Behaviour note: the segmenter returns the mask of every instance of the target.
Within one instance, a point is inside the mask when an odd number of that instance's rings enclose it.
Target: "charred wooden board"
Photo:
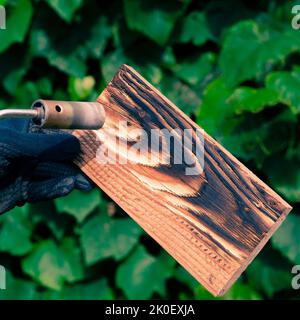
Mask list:
[[[201,128],[130,67],[124,64],[97,100],[106,107],[106,121],[103,128],[98,131],[75,131],[74,133],[81,141],[83,153],[76,162],[84,172],[140,225],[167,251],[202,284],[214,295],[222,295],[234,282],[262,248],[292,208],[287,203],[210,136],[203,132],[203,140],[195,133]],[[191,143],[190,157],[194,162],[179,164],[172,162],[168,163],[164,161],[164,150],[160,148],[153,158],[149,158],[149,150],[145,148],[141,157],[136,157],[129,147],[140,139],[138,128],[150,133],[154,128],[159,129],[177,130],[173,140],[179,139],[185,128],[192,132],[189,138]],[[119,163],[109,163],[101,160],[101,154],[117,159]],[[197,146],[204,151],[204,164],[195,153]],[[192,175],[186,175],[186,169],[192,163],[197,172]],[[117,134],[117,144],[113,139]],[[161,140],[166,139],[162,133]],[[124,165],[124,159],[129,161]]]

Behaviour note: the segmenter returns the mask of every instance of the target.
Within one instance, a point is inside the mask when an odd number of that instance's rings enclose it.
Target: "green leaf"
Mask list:
[[[64,287],[62,291],[49,291],[42,295],[42,298],[46,300],[110,300],[114,299],[114,295],[112,290],[109,286],[107,279],[102,278],[98,280],[83,284],[79,284],[71,286]]]
[[[183,268],[180,265],[176,270],[174,276],[177,280],[189,287],[193,294],[193,298],[199,300],[219,300],[221,299],[217,297],[215,297],[210,293],[193,277]],[[190,298],[187,294],[186,298],[185,295],[182,291],[181,296],[184,300]]]
[[[48,96],[50,97],[52,95],[53,89],[53,85],[50,79],[46,78],[47,77],[43,77],[39,79],[36,82],[37,89],[38,91],[43,97]]]
[[[11,272],[12,271],[6,270],[6,289],[4,290],[0,290],[0,300],[33,300],[36,296],[36,284],[32,282],[18,278],[14,277]]]
[[[255,78],[259,80],[277,64],[285,62],[287,56],[293,52],[300,50],[299,35],[293,30],[286,32],[279,32],[275,30],[266,28],[264,25],[260,25],[252,20],[247,21],[243,21],[233,26],[228,33],[225,39],[220,56],[220,66],[224,76],[227,85],[232,86],[247,80]]]
[[[184,19],[181,27],[179,33],[174,41],[184,43],[191,42],[195,45],[199,46],[205,43],[206,41],[215,39],[211,32],[207,23],[205,13],[198,11],[193,11]]]
[[[136,65],[134,63],[130,63],[130,65],[134,67],[138,72],[152,84],[155,86],[160,84],[164,76],[162,70],[157,65],[150,63],[151,64],[146,64],[142,66]]]
[[[270,258],[269,263],[260,258],[256,258],[247,269],[246,272],[249,279],[249,284],[253,287],[265,293],[268,297],[272,297],[275,293],[280,291],[284,289],[291,289],[291,269],[275,263],[273,259],[273,266]]]
[[[159,256],[155,257],[147,253],[143,246],[138,246],[134,252],[118,267],[116,278],[117,286],[123,290],[128,299],[148,299],[152,297],[153,293],[158,293],[163,297],[166,293],[166,289],[165,284],[166,280],[172,276],[174,270],[175,262],[169,255],[164,252]]]
[[[3,52],[13,44],[16,43],[20,43],[24,40],[30,26],[32,16],[33,12],[33,8],[30,0],[20,0],[15,2],[9,13],[8,17],[7,15],[6,29],[0,31],[0,52]]]
[[[222,298],[224,300],[260,300],[263,298],[262,297],[255,289],[250,286],[249,285],[238,282],[236,282],[230,289]]]
[[[86,263],[89,265],[93,264],[101,260],[112,257],[116,260],[120,260],[127,256],[128,254],[138,242],[141,234],[142,230],[133,220],[128,218],[116,219],[108,217],[108,215],[104,213],[99,213],[91,218],[85,223],[80,231],[81,235],[80,239]]]
[[[269,74],[266,79],[266,86],[271,89],[277,92],[279,97],[280,101],[290,107],[291,111],[295,114],[300,114],[300,95],[299,91],[300,81],[300,72],[295,71],[291,72],[283,71],[278,72],[274,72]]]
[[[283,256],[287,258],[294,264],[300,264],[300,249],[299,245],[300,241],[300,235],[299,231],[300,221],[300,217],[294,214],[290,214],[285,220],[278,230],[271,239],[273,247],[279,250]]]
[[[194,293],[195,299],[200,300],[221,300],[221,298],[219,297],[215,297],[209,292],[201,285],[197,284],[194,288]]]
[[[195,111],[197,107],[200,103],[200,98],[197,92],[181,81],[172,76],[164,75],[161,82],[157,86],[158,89],[170,100],[174,103],[184,112],[189,116]]]
[[[279,144],[282,140],[278,132],[284,131],[281,124],[285,122],[278,117],[269,122],[264,119],[251,118],[247,115],[239,114],[239,110],[238,103],[232,99],[232,91],[225,85],[223,77],[219,77],[210,83],[205,90],[203,96],[203,100],[199,107],[197,123],[216,139],[227,149],[235,155],[246,160],[254,160],[260,168],[265,158],[269,156],[272,151],[278,148],[282,149],[286,144],[286,140],[283,145]],[[270,136],[275,135],[278,140],[276,140]],[[282,132],[283,136],[286,137],[286,133]],[[256,102],[256,107],[259,105]]]
[[[130,29],[138,31],[142,33],[160,45],[164,45],[168,40],[179,16],[184,12],[186,5],[189,1],[167,0],[162,1],[156,0],[146,0],[142,1],[136,0],[124,0],[124,11],[127,24]]]
[[[182,267],[180,266],[178,266],[175,271],[174,276],[177,280],[181,282],[187,286],[193,291],[194,291],[194,288],[198,286],[199,283],[198,282],[195,278]]]
[[[162,66],[170,69],[176,65],[176,57],[174,53],[174,51],[172,47],[168,46],[169,47],[165,47],[163,51],[159,57],[159,61],[160,61],[161,65],[160,67]]]
[[[69,23],[71,22],[75,12],[80,8],[83,3],[83,0],[70,0],[66,1],[62,0],[46,0],[46,1],[55,11],[62,19]]]
[[[30,67],[32,60],[29,52],[26,52],[26,54],[20,50],[16,52],[13,47],[1,54],[0,63],[1,74],[2,80],[2,84],[4,88],[10,95],[14,96],[23,78]],[[1,30],[0,33],[1,36]]]
[[[64,237],[65,233],[72,227],[73,219],[70,215],[60,215],[56,212],[54,204],[51,202],[41,202],[37,203],[28,205],[30,209],[29,216],[31,223],[37,228],[41,227],[44,228],[48,228],[52,231],[51,237],[53,236],[55,239],[60,240]]]
[[[64,239],[60,248],[65,260],[65,279],[69,282],[71,283],[84,279],[85,274],[84,273],[83,263],[81,255],[81,251],[80,248],[74,238],[68,237],[69,238],[64,238]]]
[[[236,113],[240,113],[244,111],[248,111],[254,113],[262,111],[265,107],[272,106],[280,102],[277,94],[275,90],[264,88],[260,89],[256,89],[249,87],[240,87],[235,89],[231,96],[227,100],[232,106]]]
[[[288,201],[295,202],[300,202],[300,163],[299,159],[295,156],[288,158],[279,158],[273,157],[267,160],[264,166],[264,171],[269,179],[270,184],[275,190],[283,195]]]
[[[205,80],[205,78],[209,76],[212,72],[216,59],[215,53],[207,52],[198,57],[190,59],[186,59],[182,63],[178,63],[172,70],[177,77],[191,85],[195,85]]]
[[[84,221],[89,214],[99,206],[101,202],[101,198],[98,190],[96,189],[90,192],[85,192],[77,190],[74,190],[72,193],[65,197],[59,198],[55,200],[55,204],[58,212],[62,213],[66,213],[74,216],[76,220],[80,223]]]
[[[56,244],[51,240],[46,240],[37,244],[33,252],[28,256],[22,260],[22,268],[25,273],[31,276],[34,280],[39,282],[45,286],[51,288],[55,290],[61,290],[65,279],[65,264],[64,257],[62,253],[58,248]]]
[[[67,238],[63,243],[61,248],[57,246],[53,240],[46,240],[38,243],[30,255],[22,260],[22,268],[24,272],[32,277],[36,281],[49,288],[56,290],[61,290],[65,281],[74,282],[72,281],[81,280],[83,276],[83,272],[79,250],[74,241]]]
[[[76,101],[78,100],[80,101],[88,99],[88,98],[91,94],[95,85],[95,79],[91,76],[87,76],[83,78],[82,79],[74,77],[69,77],[68,89],[71,99]]]
[[[225,295],[221,297],[215,297],[212,295],[190,275],[184,269],[180,267],[176,271],[175,275],[176,279],[187,285],[193,291],[195,299],[202,300],[253,300],[262,299],[261,295],[250,286],[239,282],[235,283]]]
[[[124,64],[128,63],[128,59],[124,54],[122,50],[118,50],[116,51],[111,53],[105,56],[104,57],[100,62],[101,66],[102,74],[106,83],[108,83],[111,81],[115,74],[119,69],[122,64]]]
[[[45,30],[39,29],[41,30],[33,30],[31,33],[30,44],[31,42],[31,49],[34,56],[43,57],[47,59],[50,65],[55,67],[61,71],[73,76],[81,78],[85,76],[86,70],[86,66],[83,58],[80,57],[79,50],[71,50],[62,43],[58,46],[52,43],[52,42]]]
[[[23,255],[31,251],[32,247],[31,238],[32,227],[28,218],[28,207],[17,207],[4,215],[0,217],[0,251],[9,253],[13,255],[18,256]]]
[[[227,88],[222,77],[220,77],[209,84],[204,91],[203,96],[203,100],[200,106],[197,119],[197,123],[202,127],[215,138],[219,139],[226,135],[230,135],[233,129],[240,122],[234,116],[235,112],[234,108],[230,104],[228,99],[231,95],[231,90]]]
[[[7,91],[9,93],[12,95],[14,94],[18,87],[22,79],[26,72],[26,70],[25,68],[22,68],[14,70],[6,76],[3,82],[3,86]]]
[[[107,17],[103,16],[101,16],[90,29],[91,34],[88,38],[85,44],[86,47],[90,50],[92,57],[99,59],[102,55],[106,46],[108,41],[112,34],[111,26],[109,26],[107,19]]]
[[[35,83],[30,81],[29,81],[22,83],[18,86],[17,90],[14,95],[14,97],[16,104],[16,108],[24,108],[28,109],[29,108],[27,107],[31,105],[33,101],[37,100],[40,96],[38,90],[38,89]]]

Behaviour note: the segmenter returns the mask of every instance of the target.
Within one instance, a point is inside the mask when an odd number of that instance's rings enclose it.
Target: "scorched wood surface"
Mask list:
[[[123,65],[99,97],[97,101],[104,105],[106,112],[106,120],[103,128],[97,131],[75,131],[74,134],[81,140],[82,153],[76,162],[86,174],[187,270],[214,295],[223,295],[262,248],[292,208],[287,203],[209,135],[203,132],[204,139],[199,138],[195,133],[201,128],[129,66]],[[192,146],[190,158],[194,160],[194,168],[199,174],[186,175],[187,164],[175,164],[172,153],[170,163],[165,162],[164,150],[160,149],[154,157],[150,158],[148,150],[141,151],[141,157],[135,156],[130,147],[141,139],[138,132],[142,129],[150,134],[151,129],[177,129],[174,140],[179,139],[185,129],[191,129],[192,133],[189,138]],[[204,164],[194,153],[198,145],[204,151]],[[102,154],[117,159],[119,163],[111,163],[100,160]],[[117,143],[113,140],[117,134]],[[161,140],[165,140],[162,133]]]

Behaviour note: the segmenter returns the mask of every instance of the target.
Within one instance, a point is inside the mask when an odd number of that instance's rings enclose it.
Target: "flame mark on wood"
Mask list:
[[[76,162],[87,175],[91,178],[165,249],[214,295],[221,295],[228,289],[261,249],[291,209],[289,205],[210,136],[204,132],[204,141],[200,140],[195,132],[200,128],[179,109],[130,67],[124,65],[99,97],[98,102],[105,106],[107,117],[104,127],[97,132],[87,131],[74,131],[75,135],[80,138],[83,152]],[[132,134],[132,129],[142,129],[149,134],[152,129],[177,129],[174,140],[179,139],[186,128],[192,131],[190,138],[190,156],[200,174],[194,175],[186,175],[186,164],[164,163],[165,153],[161,150],[150,159],[147,148],[138,159],[126,149],[140,138],[138,134]],[[128,160],[126,164],[98,163],[97,152],[100,146],[105,146],[118,159]],[[203,143],[204,164],[199,163],[195,154],[196,147]],[[118,131],[117,147],[113,145],[111,138]],[[116,130],[121,121],[128,123],[122,130]]]

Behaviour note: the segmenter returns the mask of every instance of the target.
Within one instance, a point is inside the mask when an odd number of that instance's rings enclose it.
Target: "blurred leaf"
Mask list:
[[[231,288],[222,298],[224,300],[261,300],[262,298],[263,297],[250,286],[239,282],[236,282]]]
[[[22,260],[22,268],[25,273],[31,276],[34,280],[39,282],[45,286],[51,288],[55,290],[61,290],[66,276],[65,267],[64,257],[62,253],[58,248],[56,244],[51,240],[47,240],[39,243],[31,254]]]
[[[142,232],[141,228],[131,219],[126,218],[118,219],[110,218],[105,212],[94,216],[85,223],[80,231],[81,235],[81,245],[83,250],[86,263],[89,265],[93,264],[101,260],[111,257],[116,260],[120,260],[127,256],[128,254],[139,241],[139,237]]]
[[[261,167],[264,161],[273,152],[284,149],[288,145],[288,140],[291,136],[291,129],[287,126],[292,119],[287,117],[285,111],[269,120],[263,119],[261,115],[253,115],[252,117],[240,111],[244,110],[255,112],[262,108],[262,103],[265,103],[264,107],[275,102],[272,97],[272,93],[259,88],[259,95],[255,90],[251,93],[248,89],[237,89],[233,92],[226,86],[222,77],[220,77],[209,84],[204,92],[203,101],[200,106],[198,112],[197,123],[202,127],[227,149],[235,155],[246,160],[254,160],[259,168]],[[247,102],[248,96],[251,102]],[[253,92],[254,96],[250,96]],[[267,98],[271,99],[267,102]]]
[[[70,96],[73,101],[77,101],[78,100],[80,101],[85,100],[90,96],[95,85],[95,79],[91,76],[87,76],[82,79],[73,77],[69,77],[68,89]]]
[[[209,292],[201,285],[197,284],[199,285],[195,286],[194,291],[193,289],[194,293],[195,299],[200,300],[219,300],[223,299],[219,297],[215,297]]]
[[[60,215],[56,212],[54,204],[51,202],[38,202],[40,203],[30,204],[29,207],[29,218],[32,224],[37,228],[42,226],[46,226],[52,231],[51,237],[61,240],[68,229],[72,227],[72,219],[70,215]]]
[[[243,21],[233,26],[228,33],[225,39],[220,56],[220,66],[223,72],[224,78],[226,82],[230,87],[247,80],[255,78],[259,79],[273,68],[276,64],[284,62],[290,53],[300,50],[299,36],[293,30],[289,32],[284,33],[269,29],[253,21]]]
[[[178,35],[176,38],[176,41],[184,43],[191,42],[195,45],[203,45],[206,41],[215,39],[211,32],[207,23],[205,13],[198,11],[193,11],[184,19]]]
[[[215,297],[212,295],[201,285],[190,275],[184,269],[180,267],[180,268],[176,270],[176,278],[183,283],[187,284],[194,293],[195,299],[200,300],[253,300],[262,299],[261,295],[248,285],[240,283],[241,282],[236,282],[224,296],[220,297]]]
[[[159,85],[159,84],[162,80],[164,76],[162,70],[158,66],[151,63],[143,65],[143,66],[134,65],[133,63],[129,64],[134,67],[134,69],[138,71],[145,79],[155,86],[155,85]]]
[[[30,0],[20,0],[15,2],[13,6],[10,11],[9,15],[7,16],[6,27],[5,31],[0,31],[0,52],[3,52],[13,44],[16,43],[21,43],[24,39],[30,26],[32,16],[33,12],[33,8]]]
[[[196,92],[187,85],[174,77],[169,77],[171,76],[164,75],[161,82],[157,86],[160,91],[170,100],[174,103],[185,113],[190,116],[196,109],[200,102],[200,99]]]
[[[122,64],[126,64],[128,60],[125,56],[122,50],[118,50],[116,51],[111,53],[105,56],[104,57],[101,61],[101,68],[103,77],[107,85],[110,81],[111,81],[113,77],[118,70]]]
[[[249,87],[240,87],[235,89],[231,96],[227,100],[232,106],[236,113],[240,113],[244,111],[247,111],[255,113],[262,111],[265,107],[272,106],[278,103],[279,101],[277,94],[274,90],[265,88],[260,89],[256,89]]]
[[[183,267],[179,266],[178,266],[175,271],[174,276],[176,279],[186,285],[193,291],[195,287],[197,287],[199,283],[198,282],[195,278],[188,273]]]
[[[138,246],[134,252],[120,265],[117,271],[116,279],[118,287],[121,288],[129,299],[150,299],[155,291],[163,297],[166,293],[166,289],[165,284],[166,280],[172,276],[175,264],[175,260],[164,252],[159,257],[155,257],[147,253],[143,246]]]
[[[6,76],[3,82],[3,87],[12,95],[14,94],[22,79],[26,72],[26,70],[25,68],[22,68],[14,70]]]
[[[191,59],[185,59],[185,61],[176,65],[172,70],[177,77],[191,85],[195,85],[199,83],[212,72],[214,64],[215,64],[216,58],[215,54],[211,53],[212,52],[207,52],[199,57]]]
[[[198,300],[220,300],[220,298],[216,297],[215,297],[211,294],[192,276],[182,267],[180,265],[176,270],[174,274],[174,277],[179,281],[189,287],[193,294],[193,297]],[[184,294],[182,293],[181,292],[183,300],[184,299],[190,298],[187,296],[184,298]]]
[[[300,239],[300,234],[299,230],[300,222],[300,217],[294,214],[290,214],[285,220],[282,224],[278,230],[271,239],[273,247],[279,250],[281,254],[290,260],[293,264],[300,265],[300,245],[299,247]]]
[[[17,207],[4,215],[0,217],[0,251],[9,253],[13,255],[18,256],[23,255],[31,251],[32,247],[31,238],[32,227],[28,218],[28,207]]]
[[[300,114],[300,95],[299,91],[300,81],[300,72],[298,71],[289,72],[285,71],[280,71],[278,72],[274,72],[269,74],[266,79],[266,86],[271,89],[277,92],[281,102],[289,106],[294,114]]]
[[[61,290],[65,281],[67,280],[72,282],[76,280],[80,280],[82,277],[82,272],[78,246],[76,246],[75,242],[68,239],[64,241],[62,248],[58,247],[53,240],[46,240],[37,244],[31,254],[22,260],[22,267],[23,271],[32,277],[36,281],[49,288],[56,290]],[[68,251],[66,255],[66,250]]]
[[[36,284],[32,282],[18,278],[14,277],[10,271],[6,269],[6,290],[0,290],[0,300],[31,300],[35,298],[36,294]]]
[[[69,282],[73,282],[78,281],[84,279],[84,274],[83,263],[81,255],[81,251],[80,248],[74,238],[68,237],[69,238],[64,238],[64,239],[60,248],[64,256],[65,262],[65,279]]]
[[[101,201],[101,198],[98,190],[96,189],[91,192],[86,192],[75,190],[66,197],[59,198],[55,200],[55,204],[58,212],[63,213],[67,213],[75,217],[75,218],[79,223],[83,222],[90,213],[97,208]]]
[[[83,3],[83,0],[70,0],[66,1],[62,0],[46,0],[46,1],[56,12],[63,20],[70,23],[73,17],[75,12],[80,8]]]
[[[238,23],[242,20],[252,19],[258,12],[256,11],[257,7],[250,7],[243,1],[227,0],[225,1],[214,1],[208,2],[204,9],[206,15],[206,19],[211,31],[215,37],[223,38],[223,34],[232,26]],[[219,43],[220,48],[223,43]]]
[[[114,295],[112,290],[109,285],[106,279],[103,278],[98,280],[88,283],[64,287],[63,291],[49,291],[43,294],[42,298],[46,300],[109,300],[114,299]]]
[[[130,29],[139,31],[160,45],[164,45],[168,40],[173,29],[176,21],[181,14],[183,14],[186,4],[190,1],[166,0],[162,1],[156,0],[146,0],[142,1],[136,0],[124,0],[124,6],[125,16],[127,24]]]
[[[70,75],[81,78],[85,76],[86,70],[86,66],[82,58],[80,58],[77,51],[71,50],[73,51],[67,50],[64,46],[63,50],[52,44],[50,39],[47,34],[44,30],[33,30],[31,33],[31,37],[30,41],[33,55],[46,58],[48,60],[49,64]]]
[[[30,67],[31,63],[32,63],[32,59],[29,53],[24,53],[20,51],[15,51],[14,47],[10,47],[10,48],[0,55],[0,66],[2,81],[2,85],[7,92],[13,96],[15,93],[23,78]]]
[[[37,89],[40,95],[44,96],[42,97],[48,96],[49,98],[52,94],[53,90],[53,86],[51,80],[45,77],[39,78],[36,82]]]
[[[269,179],[271,185],[275,190],[283,195],[288,201],[295,202],[300,202],[300,163],[299,159],[295,156],[288,158],[277,159],[275,157],[268,159],[264,165],[264,170],[266,174]]]
[[[274,262],[274,266],[270,265],[259,258],[256,258],[249,266],[246,271],[249,281],[250,285],[259,290],[265,293],[268,297],[272,297],[273,294],[281,290],[291,288],[291,275],[289,269],[284,269]]]
[[[231,91],[226,86],[222,77],[220,77],[209,84],[204,91],[203,96],[203,100],[199,108],[197,122],[202,127],[215,138],[218,139],[225,135],[229,135],[232,131],[235,126],[239,123],[239,120],[234,117],[235,111],[228,99],[231,95]]]
[[[17,89],[14,95],[14,98],[16,102],[16,108],[23,108],[28,109],[32,103],[33,101],[38,100],[40,96],[36,84],[30,81],[26,81],[28,82],[22,83],[20,84]]]
[[[160,62],[161,60],[162,66],[163,66],[167,68],[171,68],[175,66],[176,64],[176,57],[175,55],[172,47],[169,46],[165,48],[164,49],[160,57]]]
[[[111,37],[112,33],[111,27],[109,25],[106,17],[102,16],[101,16],[92,27],[91,30],[91,34],[87,40],[85,45],[87,46],[92,54],[92,57],[97,58],[99,59],[102,55],[107,44],[109,38]]]

